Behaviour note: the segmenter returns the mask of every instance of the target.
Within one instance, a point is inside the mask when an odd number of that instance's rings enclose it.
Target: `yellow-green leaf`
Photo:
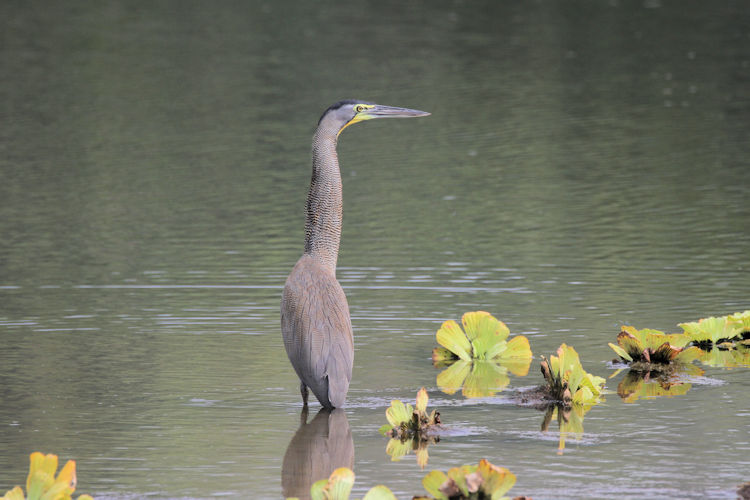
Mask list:
[[[28,499],[32,500],[40,499],[45,491],[51,487],[54,482],[54,475],[57,469],[58,459],[56,455],[52,454],[45,455],[39,452],[33,452],[30,457],[30,469],[27,481],[27,486],[26,490]]]
[[[491,359],[506,348],[509,331],[506,325],[487,313],[473,322],[474,332],[473,336],[469,334],[467,328],[467,335],[471,340],[473,351],[473,355],[475,359]],[[468,313],[464,315],[464,320],[469,315],[474,313]]]
[[[1,500],[25,500],[23,489],[19,486],[17,486],[10,490],[3,496]]]
[[[608,343],[608,344],[617,354],[619,356],[623,359],[629,361],[633,361],[633,359],[624,349],[619,346],[612,343]]]
[[[440,487],[448,480],[448,476],[443,471],[434,470],[423,477],[422,484],[428,493],[438,500],[448,500],[448,497],[440,491]]]
[[[428,401],[428,395],[426,390],[423,386],[418,392],[416,398],[416,402],[415,406],[418,413],[422,414],[426,412],[426,409]]]
[[[349,500],[349,495],[353,487],[355,476],[352,470],[344,466],[333,471],[326,486],[327,496],[327,500]]]
[[[508,341],[504,350],[492,357],[502,360],[520,359],[527,360],[525,359],[531,360],[532,354],[528,338],[522,335],[518,335]]]
[[[383,485],[379,485],[370,489],[362,500],[397,500],[394,494],[388,488]]]
[[[410,404],[406,404],[406,405],[399,400],[393,400],[390,407],[386,411],[386,416],[389,422],[393,427],[397,427],[404,423],[408,423],[412,417],[413,410]]]
[[[487,311],[475,311],[473,312],[468,312],[463,314],[462,319],[462,323],[467,336],[470,341],[472,341],[479,336],[480,332],[479,324],[483,319],[490,318],[494,319]]]
[[[484,481],[482,489],[485,495],[489,494],[491,499],[496,500],[502,497],[508,491],[512,488],[516,481],[516,476],[507,469],[493,465],[485,459],[481,459],[477,471],[480,474]]]
[[[322,479],[312,483],[310,491],[311,500],[326,500],[326,488],[328,484],[328,479]]]
[[[456,322],[452,320],[447,320],[441,327],[436,334],[436,338],[438,343],[456,355],[461,359],[468,360],[472,358],[471,350],[472,350],[469,340]]]

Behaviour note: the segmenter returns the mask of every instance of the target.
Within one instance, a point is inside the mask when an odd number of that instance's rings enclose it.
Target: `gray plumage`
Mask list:
[[[309,388],[325,408],[333,408],[343,406],[351,379],[354,353],[351,321],[346,297],[335,275],[342,223],[342,187],[336,147],[339,133],[350,124],[373,118],[425,116],[430,113],[378,105],[362,101],[347,100],[339,102],[328,108],[320,118],[313,140],[312,152],[313,160],[312,177],[306,206],[305,247],[304,253],[294,267],[285,284],[281,304],[281,328],[286,352],[300,380],[300,389],[306,406]]]

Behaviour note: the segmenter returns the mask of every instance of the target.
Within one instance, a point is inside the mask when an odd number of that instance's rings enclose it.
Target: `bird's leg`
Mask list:
[[[303,383],[305,382],[301,382],[300,385],[300,391],[302,396],[303,402],[303,406],[307,408],[308,402],[308,398],[309,392],[307,386]]]
[[[300,419],[300,427],[304,426],[307,424],[307,420],[309,412],[309,408],[306,403],[301,410]]]

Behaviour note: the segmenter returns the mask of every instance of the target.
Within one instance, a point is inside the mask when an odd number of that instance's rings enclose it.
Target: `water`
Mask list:
[[[1,8],[2,125],[0,129],[0,491],[24,482],[30,452],[39,450],[78,460],[79,491],[101,498],[280,498],[288,444],[301,458],[354,449],[355,498],[381,482],[403,499],[420,492],[425,472],[486,459],[510,469],[519,479],[511,494],[544,498],[733,498],[737,485],[750,479],[749,369],[708,368],[683,396],[623,403],[614,392],[586,415],[582,439],[568,438],[564,454],[557,455],[557,423],[542,434],[543,412],[513,405],[505,393],[477,401],[440,393],[429,358],[439,324],[470,310],[487,309],[529,339],[536,358],[527,377],[511,377],[511,391],[540,384],[538,358],[565,342],[579,350],[585,369],[605,377],[613,373],[609,346],[622,323],[674,331],[678,322],[748,309],[750,106],[750,11],[745,3],[652,2],[494,3],[435,2],[419,7],[397,3],[337,4],[328,2],[64,4],[4,2]],[[304,200],[310,176],[309,142],[318,116],[332,101],[352,97],[431,111],[431,118],[368,123],[345,130],[339,147],[344,185],[345,215],[338,276],[348,296],[355,333],[355,368],[347,408],[326,442],[325,414],[298,433],[301,405],[296,381],[281,344],[278,307],[283,281],[302,250]],[[378,431],[391,398],[410,399],[425,385],[452,432],[429,450],[429,465],[421,471],[412,454],[392,463]],[[622,373],[607,383],[615,391]]]

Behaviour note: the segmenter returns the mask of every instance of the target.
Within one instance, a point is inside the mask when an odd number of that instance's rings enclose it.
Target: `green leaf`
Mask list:
[[[464,381],[471,369],[471,361],[459,360],[437,375],[436,383],[445,394],[453,394],[462,387]]]
[[[37,500],[41,498],[43,494],[54,482],[54,477],[57,467],[58,459],[56,455],[52,454],[45,455],[39,452],[33,452],[30,457],[30,469],[26,484],[27,497],[31,500]]]
[[[746,332],[750,332],[750,309],[741,313],[736,313],[728,317],[728,321],[736,328],[740,331],[740,333]]]
[[[354,484],[355,476],[352,470],[344,466],[333,471],[330,477],[326,488],[327,494],[327,500],[348,500],[349,496]]]
[[[326,488],[328,484],[328,479],[322,479],[312,483],[310,491],[311,500],[326,500]]]
[[[448,476],[442,471],[433,470],[423,477],[422,484],[428,493],[438,500],[448,500],[448,497],[440,491],[440,487],[448,480]]]
[[[697,322],[682,323],[677,326],[682,327],[693,342],[699,342],[710,341],[715,344],[722,339],[732,339],[739,336],[742,331],[740,326],[735,322],[726,317],[711,317],[702,319]]]
[[[466,465],[459,468],[451,468],[447,474],[449,479],[452,479],[456,486],[464,497],[468,497],[469,493],[468,486],[466,480],[466,476],[470,474],[476,470],[476,466],[466,466]]]
[[[512,488],[516,481],[516,476],[509,471],[508,469],[496,466],[484,459],[481,459],[477,471],[481,476],[484,481],[482,491],[492,499],[495,500],[499,499],[508,491]]]
[[[574,393],[572,397],[572,402],[576,404],[583,404],[594,403],[595,399],[594,395],[589,387],[583,386]]]
[[[633,360],[638,360],[642,359],[645,347],[639,338],[638,332],[635,328],[627,326],[623,326],[621,332],[618,334],[617,339],[618,344],[630,355]]]
[[[468,338],[471,342],[478,337],[480,333],[479,325],[482,320],[488,317],[492,317],[488,312],[482,311],[475,311],[473,312],[468,312],[463,314],[462,319],[462,324]]]
[[[518,335],[507,342],[504,349],[491,357],[502,360],[512,360],[519,359],[524,360],[528,359],[530,361],[533,355],[530,346],[528,338],[522,335]]]
[[[473,355],[475,359],[491,359],[506,348],[507,343],[505,339],[509,336],[509,331],[506,325],[487,313],[483,313],[486,314],[474,322],[474,336],[470,335],[467,328],[467,335],[471,340],[473,351]],[[466,313],[464,316],[464,322],[468,315],[477,313]]]
[[[386,416],[392,427],[399,427],[402,423],[407,423],[411,420],[413,411],[413,410],[410,404],[405,405],[399,400],[393,400],[390,407],[386,411]]]
[[[436,338],[438,343],[456,355],[461,359],[469,361],[472,357],[471,352],[472,348],[469,340],[456,322],[452,320],[450,320],[443,323],[443,324],[436,334]]]
[[[10,490],[3,496],[1,500],[25,500],[23,489],[19,486],[17,486]]]
[[[382,485],[378,485],[370,489],[362,500],[397,500],[394,494],[386,487]]]
[[[633,362],[633,358],[621,347],[612,343],[608,343],[609,346],[616,352],[618,356],[624,360]]]
[[[432,357],[433,365],[437,367],[447,364],[451,363],[459,359],[454,353],[447,349],[443,347],[435,347],[432,352]]]
[[[423,386],[418,392],[416,398],[416,405],[415,403],[416,411],[421,414],[426,414],[426,409],[429,398],[426,390]]]

